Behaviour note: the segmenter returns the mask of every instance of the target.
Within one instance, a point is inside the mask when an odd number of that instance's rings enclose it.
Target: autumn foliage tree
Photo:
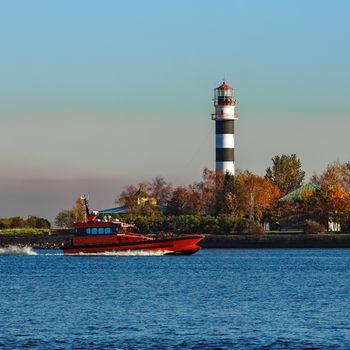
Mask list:
[[[171,184],[166,182],[163,177],[159,177],[154,178],[150,183],[146,185],[146,188],[150,196],[151,197],[155,199],[158,205],[162,206],[166,206],[169,200],[172,193],[172,186]]]
[[[341,188],[349,194],[350,194],[350,161],[342,164],[337,160],[327,166],[326,170],[320,175],[314,174],[311,179],[312,182],[317,184],[321,186],[337,186]]]
[[[310,218],[322,224],[326,227],[328,226],[328,222],[334,222],[342,224],[346,223],[350,217],[350,195],[339,186],[337,185],[326,185],[324,184],[310,196],[302,199],[302,212],[306,214]]]
[[[137,215],[155,215],[160,214],[156,199],[148,192],[150,192],[149,187],[147,191],[148,183],[141,183],[137,186],[128,186],[119,196],[116,202],[125,206],[130,214]]]
[[[239,191],[233,200],[237,203],[235,215],[240,216],[248,215],[251,219],[255,219],[256,221],[260,221],[267,210],[271,209],[274,204],[281,195],[281,191],[277,186],[267,179],[261,176],[255,175],[247,171],[236,174],[235,179]]]
[[[79,197],[75,200],[75,205],[68,209],[64,209],[60,211],[57,215],[55,219],[55,225],[59,227],[69,228],[73,228],[74,222],[81,221],[85,220],[85,208],[83,200]]]
[[[198,215],[201,213],[202,205],[201,205],[199,193],[195,190],[193,188],[189,187],[180,186],[180,187],[175,188],[170,199],[168,203],[168,208],[167,212],[172,215]]]
[[[310,198],[310,200],[314,202],[308,206],[312,208],[314,216],[318,217],[319,222],[326,224],[330,221],[341,223],[346,225],[350,219],[350,161],[342,164],[338,161],[336,161],[328,165],[324,172],[320,175],[313,174],[312,181],[320,186],[320,190],[315,194],[314,198]]]
[[[346,191],[345,191],[340,182],[335,181],[335,177],[332,176],[332,181],[318,182],[320,184],[310,183],[302,189],[302,191],[292,199],[285,200],[280,203],[282,211],[285,217],[292,217],[293,216],[298,217],[298,220],[312,220],[321,224],[327,228],[329,223],[334,223],[343,225],[348,223],[350,218],[350,194]]]
[[[282,216],[294,216],[323,223],[327,223],[329,219],[344,222],[349,221],[350,203],[350,162],[343,164],[336,162],[328,166],[325,172],[320,175],[314,175],[315,188],[310,187],[310,192],[306,191],[295,201],[280,201],[281,197],[300,188],[306,175],[302,169],[300,160],[295,154],[289,155],[282,154],[272,158],[272,166],[266,169],[265,177],[259,176],[248,171],[237,171],[234,176],[228,173],[224,174],[204,168],[201,180],[186,186],[179,186],[174,188],[161,177],[157,177],[151,181],[129,186],[119,196],[117,202],[125,206],[129,214],[139,216],[152,216],[152,220],[163,220],[167,216],[180,216],[184,217],[193,216],[194,221],[199,220],[198,217],[207,217],[210,222],[214,218],[226,218],[244,220],[255,222],[267,221],[274,222],[277,228]]]
[[[184,186],[180,186],[173,191],[168,203],[168,213],[175,215],[187,214],[192,215],[212,215],[217,214],[219,204],[221,199],[224,180],[224,176],[218,172],[204,168],[202,176],[202,180],[194,183],[186,187]]]
[[[13,228],[19,228],[24,227],[24,221],[22,217],[18,216],[11,218],[10,227]]]

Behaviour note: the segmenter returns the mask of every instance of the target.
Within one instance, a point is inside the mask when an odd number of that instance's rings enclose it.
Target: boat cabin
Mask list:
[[[130,232],[136,233],[136,229],[134,225],[129,224],[121,222],[109,221],[110,222],[100,221],[94,222],[85,222],[87,223],[81,222],[75,224],[75,234],[79,236],[92,235],[103,235],[118,234]]]

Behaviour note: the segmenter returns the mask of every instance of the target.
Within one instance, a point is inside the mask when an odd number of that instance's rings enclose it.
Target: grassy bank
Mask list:
[[[32,235],[41,234],[50,234],[50,233],[55,230],[40,228],[8,228],[4,229],[1,229],[0,231],[0,235],[24,235],[28,234]]]

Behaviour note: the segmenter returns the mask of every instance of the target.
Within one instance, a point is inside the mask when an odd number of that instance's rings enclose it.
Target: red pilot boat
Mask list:
[[[93,254],[132,251],[155,252],[164,255],[191,255],[197,252],[201,248],[196,244],[201,241],[204,237],[203,235],[188,235],[159,237],[147,236],[132,232],[136,226],[116,220],[110,219],[99,219],[99,212],[90,213],[86,198],[82,196],[85,206],[86,216],[86,220],[74,223],[75,229],[75,234],[70,244],[62,247],[64,254]]]

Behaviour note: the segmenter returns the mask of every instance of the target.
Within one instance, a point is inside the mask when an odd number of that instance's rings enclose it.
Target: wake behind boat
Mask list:
[[[62,247],[64,254],[95,253],[130,251],[148,251],[161,252],[165,255],[191,255],[197,252],[200,248],[197,244],[205,237],[202,235],[185,235],[177,236],[173,235],[159,236],[148,236],[131,232],[135,229],[134,225],[122,222],[118,220],[104,217],[103,219],[99,219],[99,211],[90,213],[86,198],[82,196],[85,206],[86,220],[74,224],[75,230],[75,234],[69,245]]]

